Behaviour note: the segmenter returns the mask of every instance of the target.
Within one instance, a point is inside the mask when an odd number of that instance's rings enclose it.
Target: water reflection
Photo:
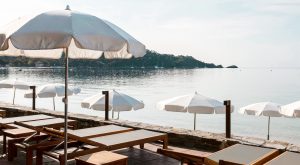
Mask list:
[[[240,107],[251,103],[263,101],[271,101],[286,104],[300,99],[299,95],[300,91],[300,70],[296,69],[262,69],[187,69],[116,69],[82,68],[70,68],[69,84],[82,88],[82,92],[75,96],[70,97],[70,112],[87,114],[91,115],[104,116],[103,112],[89,110],[80,108],[80,102],[85,98],[102,91],[103,90],[116,89],[140,99],[144,101],[146,107],[141,111],[125,112],[121,115],[121,119],[184,128],[192,128],[192,124],[193,116],[186,113],[173,113],[156,110],[156,104],[157,102],[168,98],[197,91],[204,95],[221,100],[230,99],[235,106],[237,111]],[[38,85],[49,83],[64,83],[64,68],[0,68],[0,80],[8,78],[17,78],[24,81]],[[265,138],[267,128],[265,128],[267,120],[263,118],[239,115],[235,112],[232,119],[233,134],[261,137]],[[279,118],[272,120],[271,138],[281,140],[287,140],[300,143],[300,126],[298,120]],[[224,115],[199,115],[197,122],[198,128],[205,131],[218,132],[224,132]],[[0,101],[11,102],[12,94],[11,90],[0,89]],[[37,99],[37,107],[43,108],[52,107],[52,99]],[[31,106],[31,100],[23,98],[22,90],[17,93],[17,104]],[[63,111],[63,105],[61,98],[57,98],[57,110]]]

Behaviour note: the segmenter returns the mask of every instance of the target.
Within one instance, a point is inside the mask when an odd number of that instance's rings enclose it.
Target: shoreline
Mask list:
[[[157,125],[138,122],[133,122],[126,120],[115,120],[105,121],[103,117],[92,116],[88,115],[82,114],[69,113],[69,118],[74,119],[78,121],[78,128],[84,128],[103,125],[112,124],[129,127],[137,129],[145,129],[160,132],[168,133],[169,139],[169,143],[174,146],[187,148],[192,149],[205,150],[214,152],[224,148],[231,145],[239,143],[271,148],[296,152],[300,152],[300,145],[296,145],[291,143],[281,141],[267,140],[259,138],[232,135],[232,138],[228,139],[225,138],[225,134],[221,133],[216,133],[206,132],[198,130],[194,131],[195,130],[182,129],[171,127],[161,126]],[[0,109],[6,110],[6,116],[9,117],[21,116],[35,114],[45,114],[59,117],[63,117],[63,112],[44,109],[31,110],[31,107],[20,106],[7,103],[0,102]]]

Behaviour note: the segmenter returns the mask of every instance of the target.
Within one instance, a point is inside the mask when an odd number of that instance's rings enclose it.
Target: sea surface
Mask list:
[[[156,103],[160,101],[171,97],[197,92],[203,95],[217,99],[221,101],[230,99],[235,107],[235,111],[232,115],[232,134],[237,135],[266,138],[267,132],[267,117],[259,117],[242,115],[237,113],[240,107],[256,102],[271,101],[286,104],[300,100],[300,68],[253,68],[231,69],[118,69],[114,70],[110,69],[80,68],[70,68],[69,85],[81,88],[81,93],[70,97],[69,112],[99,116],[104,116],[104,112],[80,108],[80,102],[85,98],[105,90],[115,89],[130,95],[144,101],[146,107],[141,110],[120,113],[120,119],[181,128],[193,129],[193,114],[183,113],[168,112],[157,109]],[[41,85],[49,83],[64,83],[64,68],[0,68],[0,80],[9,78],[21,80],[36,85]],[[300,144],[300,119],[287,118],[281,117],[279,118],[271,118],[270,140],[277,140],[286,141],[291,143]],[[224,115],[197,115],[197,129],[200,130],[218,133],[224,133],[225,125],[225,119]],[[12,103],[13,93],[12,89],[0,89],[0,101]],[[31,99],[23,99],[25,91],[17,90],[15,104],[31,106]],[[37,107],[43,108],[52,109],[53,103],[51,98],[38,99],[37,100]],[[60,98],[56,98],[56,111],[63,111],[63,104]]]

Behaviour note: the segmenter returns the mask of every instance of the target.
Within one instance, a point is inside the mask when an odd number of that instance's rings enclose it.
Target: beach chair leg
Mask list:
[[[26,151],[26,165],[32,165],[33,161],[33,151],[30,149]]]
[[[3,134],[3,154],[6,154],[6,136],[7,135]]]
[[[61,156],[60,154],[59,159],[60,165],[65,165],[65,161],[64,156]]]
[[[42,165],[43,163],[43,151],[39,150],[37,150],[36,153],[36,165]]]
[[[7,157],[8,155],[7,159],[8,157],[8,161],[13,161],[14,157],[18,156],[17,155],[17,146],[15,146],[13,142],[9,141],[8,142],[8,152]]]
[[[168,147],[168,138],[166,138],[168,137],[164,138],[163,143],[163,149],[167,149]]]
[[[144,149],[144,144],[140,144],[140,149]]]

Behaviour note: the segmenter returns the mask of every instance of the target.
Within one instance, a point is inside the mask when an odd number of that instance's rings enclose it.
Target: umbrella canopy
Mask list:
[[[4,80],[0,81],[0,88],[15,88],[17,89],[28,90],[30,86],[27,82],[16,80],[18,79],[13,80],[9,79]]]
[[[14,92],[13,97],[13,105],[15,101],[15,95],[16,89],[27,90],[30,88],[29,84],[25,82],[17,80],[18,79],[13,80],[9,79],[4,80],[0,81],[0,88],[13,88],[14,91],[13,94]]]
[[[269,140],[270,122],[270,117],[281,117],[280,110],[281,109],[280,104],[271,102],[261,102],[257,103],[251,104],[241,108],[240,109],[239,113],[248,115],[261,116],[267,116],[268,118],[268,131],[267,140]]]
[[[144,103],[132,97],[120,92],[118,92],[115,90],[110,90],[109,93],[109,110],[111,110],[114,112],[128,111],[141,109],[144,108]],[[81,103],[81,107],[83,108],[87,108],[95,110],[99,110],[104,111],[105,109],[105,96],[101,93],[102,94],[97,94],[88,98],[84,99]]]
[[[43,13],[33,17],[22,17],[15,20],[3,28],[0,32],[0,50],[6,50],[0,54],[14,56],[18,55],[23,56],[41,58],[50,58],[57,59],[61,57],[62,52],[62,48],[69,48],[69,58],[83,58],[98,59],[103,53],[106,58],[131,58],[132,56],[139,57],[143,56],[146,53],[145,46],[131,36],[123,30],[110,22],[91,15],[75,11],[67,10],[58,10]]]
[[[176,97],[162,101],[157,104],[158,108],[163,110],[175,112],[186,112],[193,113],[194,115],[194,131],[196,128],[196,114],[225,114],[226,110],[225,107],[222,102],[199,94],[196,92],[188,95],[184,95]],[[231,111],[233,111],[233,108],[231,108]]]
[[[53,98],[53,108],[55,111],[55,102],[54,98],[57,97],[61,97],[65,96],[65,85],[63,84],[56,83],[52,84],[48,84],[40,86],[37,88],[37,92],[36,93],[37,97],[42,98]],[[80,88],[68,88],[68,93],[67,91],[68,96],[80,93]],[[32,98],[32,92],[27,92],[29,93],[25,93],[24,97],[27,98]]]
[[[300,118],[300,101],[298,101],[282,106],[280,112],[283,116],[288,117]]]
[[[145,46],[131,36],[123,30],[115,25],[107,21],[91,15],[69,10],[71,9],[67,6],[66,10],[61,10],[46,12],[30,18],[21,18],[14,21],[9,24],[0,31],[0,50],[4,50],[0,54],[10,56],[20,56],[44,58],[52,58],[57,59],[61,57],[62,51],[64,51],[65,63],[65,90],[68,90],[68,58],[87,58],[94,59],[99,58],[103,53],[106,58],[122,58],[141,57],[146,53]],[[65,165],[67,161],[67,122],[68,100],[67,91],[65,91],[65,97],[64,101],[65,105],[65,130],[64,145]]]

